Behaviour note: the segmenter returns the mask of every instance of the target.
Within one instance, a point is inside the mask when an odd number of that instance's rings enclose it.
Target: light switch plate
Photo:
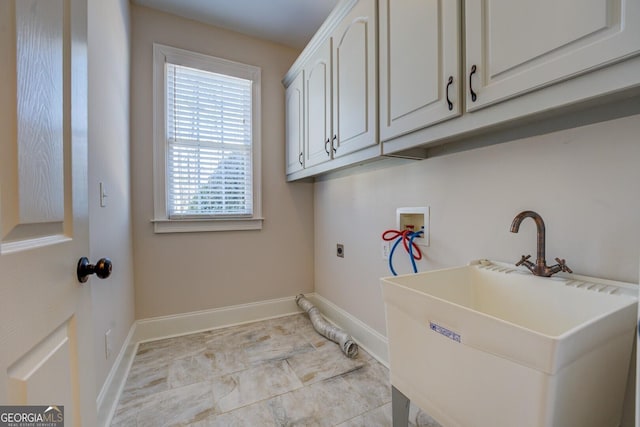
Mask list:
[[[100,197],[100,207],[106,207],[107,203],[106,198],[107,200],[108,195],[106,191],[106,187],[104,183],[100,181],[99,185]]]

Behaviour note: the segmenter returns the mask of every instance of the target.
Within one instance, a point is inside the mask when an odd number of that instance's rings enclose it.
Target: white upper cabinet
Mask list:
[[[483,0],[465,0],[466,58],[466,76],[468,88],[466,92],[467,112],[585,73],[640,52],[640,0]]]
[[[333,32],[333,133],[331,145],[335,158],[364,148],[378,144],[377,131],[377,42],[377,2],[373,0],[359,0],[356,4]]]
[[[435,0],[380,0],[379,4],[380,102],[380,139],[384,141],[429,125],[460,115],[462,110],[460,95],[464,82],[460,78],[460,5],[458,0],[439,1]]]
[[[303,169],[304,165],[304,90],[304,73],[301,71],[286,90],[285,94],[286,122],[286,173],[289,174]]]
[[[331,75],[332,71],[331,64],[331,38],[328,38],[310,57],[304,69],[305,91],[305,134],[304,161],[305,167],[316,165],[331,159],[331,150],[330,146],[332,137],[331,108]]]
[[[640,0],[341,0],[285,76],[283,82],[288,89],[303,70],[303,132],[302,166],[300,160],[299,116],[290,117],[287,127],[287,180],[295,180],[321,174],[384,155],[419,159],[429,156],[429,149],[445,143],[468,140],[463,146],[473,146],[473,136],[502,132],[556,114],[575,114],[640,93]],[[294,111],[294,99],[288,91],[287,108]]]
[[[349,0],[341,3],[321,30],[322,35],[315,39],[293,68],[303,70],[301,93],[297,82],[300,76],[291,74],[285,80],[287,92],[287,175],[301,176],[300,171],[306,176],[307,171],[329,170],[380,155],[377,127],[378,108],[377,99],[377,0]],[[300,96],[303,100],[303,138],[297,140],[295,135],[300,129],[296,123],[297,117],[291,117],[290,111],[295,111],[295,104]],[[363,151],[363,149],[378,146],[375,152]],[[298,149],[298,141],[302,141],[302,149]],[[345,156],[359,151],[357,156]],[[323,164],[330,161],[331,165]]]

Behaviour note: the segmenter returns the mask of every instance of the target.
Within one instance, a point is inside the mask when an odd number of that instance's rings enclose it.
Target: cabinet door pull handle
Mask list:
[[[449,111],[453,110],[453,104],[450,99],[449,96],[449,89],[450,87],[453,83],[453,76],[450,76],[448,79],[446,87],[446,99],[448,106]]]
[[[331,144],[333,152],[335,153],[337,152],[337,148],[335,143],[337,139],[337,135],[334,135],[332,140],[332,144]]]
[[[300,152],[299,157],[299,162],[301,165],[302,167],[303,165],[303,154],[304,153]]]
[[[477,69],[476,64],[472,65],[471,70],[469,76],[469,88],[472,102],[475,102],[477,98],[477,94],[474,91],[472,87],[472,76],[476,73]]]
[[[328,137],[327,140],[325,142],[325,151],[327,155],[330,155],[330,152],[328,148],[328,143],[329,145],[330,140]]]

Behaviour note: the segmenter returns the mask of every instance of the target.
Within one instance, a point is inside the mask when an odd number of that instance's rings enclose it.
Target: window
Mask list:
[[[154,43],[154,188],[155,232],[174,232],[258,229],[262,228],[260,174],[260,68],[233,62]]]

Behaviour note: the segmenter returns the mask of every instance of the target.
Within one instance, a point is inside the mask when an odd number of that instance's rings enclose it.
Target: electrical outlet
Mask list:
[[[386,260],[388,260],[390,254],[391,244],[389,241],[384,241],[383,240],[381,250],[382,248],[382,258]]]
[[[105,332],[105,357],[107,360],[111,358],[112,352],[111,333],[111,329],[110,329]]]
[[[337,244],[336,255],[341,258],[344,258],[344,245],[342,244]]]

